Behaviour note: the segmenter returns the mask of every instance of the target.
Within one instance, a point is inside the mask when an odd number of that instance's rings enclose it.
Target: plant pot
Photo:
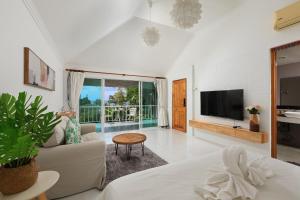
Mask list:
[[[38,173],[36,165],[36,162],[33,158],[30,163],[26,165],[16,168],[7,168],[1,167],[0,170],[0,192],[1,192],[5,195],[9,195],[21,192],[29,188],[36,182],[38,175]]]
[[[250,128],[250,131],[257,132],[259,132],[260,131],[259,118],[257,114],[251,114],[250,117],[250,126],[249,124]]]

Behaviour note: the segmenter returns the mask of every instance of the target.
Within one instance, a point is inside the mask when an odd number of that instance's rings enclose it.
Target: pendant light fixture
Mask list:
[[[176,0],[176,1],[171,12],[170,13],[172,19],[176,26],[183,29],[187,29],[191,28],[196,24],[198,23],[201,18],[201,13],[202,13],[201,9],[201,5],[199,2],[199,0]]]
[[[151,26],[147,26],[144,30],[142,36],[143,39],[146,45],[151,47],[154,46],[159,43],[160,38],[160,34],[158,29],[154,26],[153,25],[151,19],[151,11],[153,3],[152,0],[147,0],[149,8],[149,19]]]

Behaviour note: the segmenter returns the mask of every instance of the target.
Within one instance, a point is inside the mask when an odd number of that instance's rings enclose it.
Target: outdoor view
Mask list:
[[[81,92],[80,99],[80,103],[79,101],[80,107],[79,113],[80,119],[80,123],[101,123],[101,101],[102,97],[101,95],[102,93],[101,80],[97,79],[85,79],[83,88]]]
[[[80,123],[96,123],[98,132],[104,131],[105,132],[109,132],[126,130],[137,129],[141,127],[152,127],[157,126],[157,99],[156,90],[153,82],[145,82],[117,80],[105,80],[105,87],[101,86],[101,79],[85,79],[83,88],[80,97]],[[141,83],[141,90],[140,92],[139,85]],[[103,102],[103,110],[102,107],[102,100]]]

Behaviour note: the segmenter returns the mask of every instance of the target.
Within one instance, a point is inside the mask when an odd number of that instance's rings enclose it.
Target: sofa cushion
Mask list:
[[[81,136],[82,142],[88,142],[98,140],[100,140],[100,136],[95,132],[91,132],[93,133],[89,133]]]
[[[69,120],[69,118],[65,116],[62,116],[61,118],[61,122],[55,126],[53,135],[49,138],[47,142],[43,144],[43,146],[49,148],[47,147],[52,147],[57,146],[64,143],[65,137],[65,132],[67,124]]]
[[[78,121],[75,117],[71,118],[70,118],[67,124],[66,131],[66,144],[78,144],[82,141],[81,140],[80,125]]]

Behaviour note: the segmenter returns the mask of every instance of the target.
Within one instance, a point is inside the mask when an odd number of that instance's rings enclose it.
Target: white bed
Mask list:
[[[215,168],[221,165],[221,151],[198,158],[147,170],[119,178],[108,185],[102,193],[101,200],[198,200],[202,199],[194,192],[194,186],[204,183],[210,168]],[[259,191],[256,200],[300,200],[300,167],[296,166],[274,159],[269,159],[268,163],[270,167],[274,172],[275,176],[267,180],[266,185],[259,187]]]

